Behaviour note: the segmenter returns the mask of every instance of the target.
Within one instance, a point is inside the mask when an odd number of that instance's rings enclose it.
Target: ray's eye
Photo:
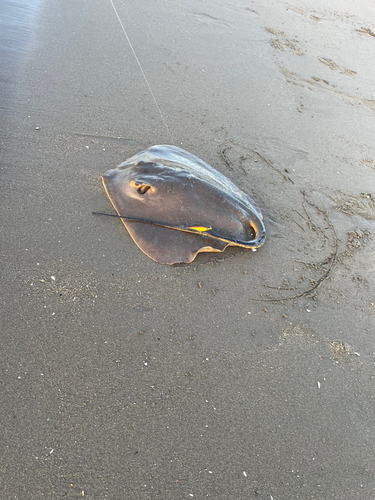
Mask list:
[[[144,195],[147,191],[151,189],[151,186],[146,184],[140,184],[142,185],[138,186],[137,191],[140,195]]]

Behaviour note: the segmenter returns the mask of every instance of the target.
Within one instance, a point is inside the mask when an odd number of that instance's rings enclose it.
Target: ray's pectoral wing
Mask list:
[[[152,259],[163,264],[186,263],[192,262],[198,253],[204,251],[223,251],[228,245],[228,243],[220,240],[210,238],[200,234],[194,234],[178,230],[156,226],[152,224],[147,224],[136,222],[131,222],[123,221],[129,233],[134,241],[141,250]]]

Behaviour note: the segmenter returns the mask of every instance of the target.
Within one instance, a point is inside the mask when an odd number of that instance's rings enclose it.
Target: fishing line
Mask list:
[[[129,38],[122,22],[112,0],[110,2],[120,24],[124,34],[131,49],[135,59],[139,67],[144,79],[153,99],[156,106],[158,110],[162,121],[171,139],[172,143],[174,143],[174,140],[167,124],[165,120],[160,107],[156,100],[156,99],[149,83],[138,58]]]

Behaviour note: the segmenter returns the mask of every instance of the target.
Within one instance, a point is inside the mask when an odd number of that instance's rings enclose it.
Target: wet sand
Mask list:
[[[180,5],[167,0],[125,3],[113,1],[159,107],[155,104],[110,1],[90,2],[42,0],[34,2],[3,3],[11,12],[4,23],[10,44],[2,43],[1,148],[2,261],[1,392],[1,498],[38,499],[85,497],[95,499],[266,499],[372,500],[375,496],[375,222],[375,95],[374,86],[375,14],[370,2],[286,2],[243,1],[204,3],[192,0]],[[255,253],[233,247],[221,254],[201,254],[191,265],[163,266],[148,259],[135,245],[118,219],[92,217],[91,211],[112,211],[100,181],[100,175],[147,146],[170,143],[174,143],[210,163],[251,196],[264,213],[267,243]]]

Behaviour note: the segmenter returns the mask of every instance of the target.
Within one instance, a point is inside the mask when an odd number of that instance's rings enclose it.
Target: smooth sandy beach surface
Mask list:
[[[1,499],[88,499],[165,500],[189,499],[240,500],[374,500],[375,492],[375,11],[371,0],[224,1],[118,0],[3,0],[1,8],[1,127],[2,283],[0,444]],[[268,241],[256,253],[233,247],[221,254],[200,254],[191,265],[162,266],[150,260],[137,248],[119,220],[92,216],[91,211],[113,212],[100,181],[101,174],[147,146],[172,143],[200,157],[227,176],[253,198],[264,214]],[[128,36],[159,107],[155,103],[124,33]]]

